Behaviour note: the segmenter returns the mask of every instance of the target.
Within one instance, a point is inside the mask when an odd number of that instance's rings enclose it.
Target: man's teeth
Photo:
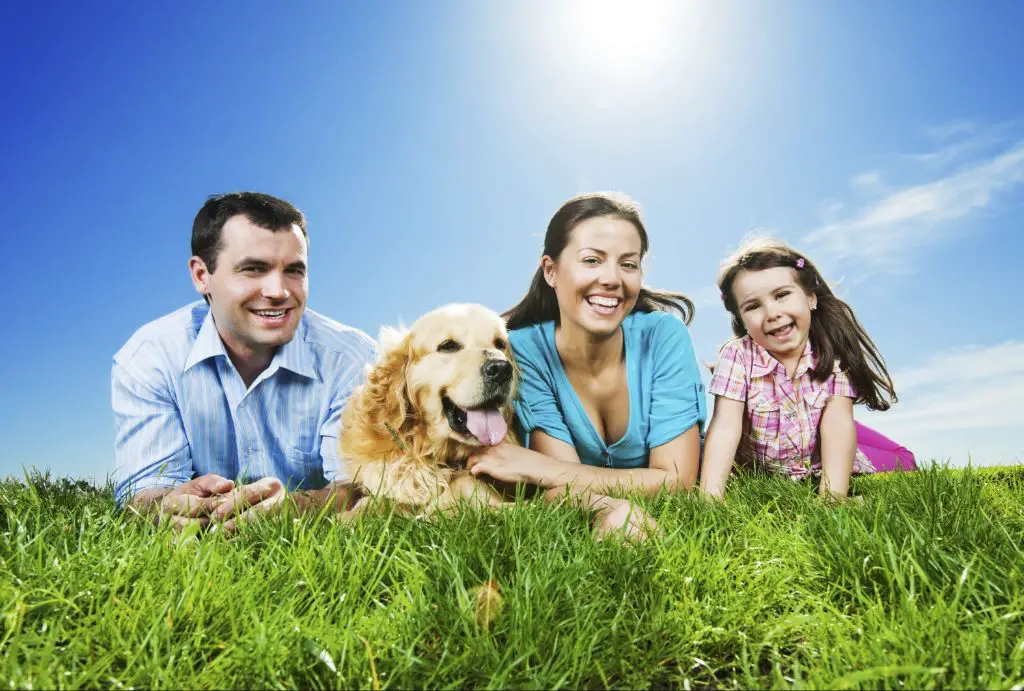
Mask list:
[[[596,296],[591,296],[586,299],[591,303],[598,306],[609,307],[617,307],[619,300],[615,298],[608,298]]]
[[[265,317],[274,318],[283,316],[286,312],[286,310],[271,311],[267,311],[253,310],[257,315]]]

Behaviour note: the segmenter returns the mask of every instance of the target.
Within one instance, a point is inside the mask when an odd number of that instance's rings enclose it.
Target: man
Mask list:
[[[314,510],[331,503],[341,512],[353,498],[338,456],[339,423],[343,406],[376,354],[376,343],[365,334],[305,309],[308,289],[307,232],[304,215],[288,202],[260,193],[242,192],[210,197],[194,219],[189,269],[194,287],[205,298],[141,327],[113,357],[112,400],[116,423],[116,500],[139,511],[156,513],[179,528],[218,521],[227,531],[261,513],[276,512],[288,500],[299,510]]]

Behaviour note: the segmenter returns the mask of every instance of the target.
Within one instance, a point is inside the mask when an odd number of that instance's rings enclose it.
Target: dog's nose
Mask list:
[[[511,378],[512,372],[512,368],[511,363],[503,359],[490,359],[485,361],[482,367],[482,374],[486,380],[499,384],[507,382]]]

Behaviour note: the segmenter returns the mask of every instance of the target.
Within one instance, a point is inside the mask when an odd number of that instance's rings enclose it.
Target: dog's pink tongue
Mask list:
[[[487,409],[485,410],[466,410],[467,418],[466,425],[470,432],[482,443],[488,446],[494,446],[502,442],[507,432],[507,425],[500,411],[496,409]]]

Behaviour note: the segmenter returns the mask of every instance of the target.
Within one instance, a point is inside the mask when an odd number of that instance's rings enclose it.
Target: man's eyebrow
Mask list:
[[[287,264],[286,269],[294,269],[299,268],[305,270],[307,267],[305,261],[300,260]]]
[[[269,266],[269,263],[264,260],[252,257],[244,257],[236,262],[235,266],[240,267],[248,265],[263,267]]]

